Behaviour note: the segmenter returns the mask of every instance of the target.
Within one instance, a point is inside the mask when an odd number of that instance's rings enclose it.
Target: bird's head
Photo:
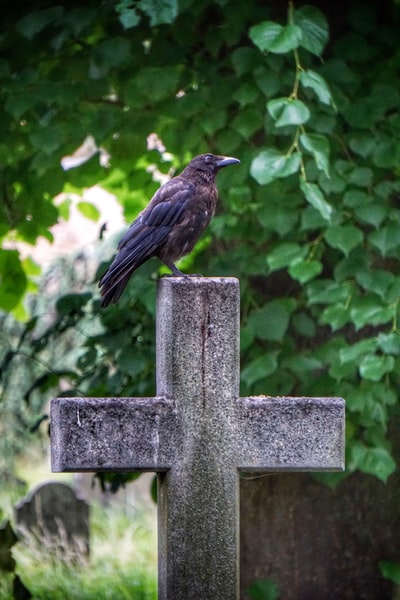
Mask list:
[[[188,167],[211,174],[215,175],[218,171],[220,169],[231,164],[240,163],[240,160],[236,158],[212,154],[208,153],[209,154],[203,154],[196,157],[189,163]]]

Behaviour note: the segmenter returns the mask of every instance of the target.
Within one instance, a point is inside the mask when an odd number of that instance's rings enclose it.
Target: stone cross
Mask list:
[[[158,554],[159,558],[158,593],[159,600],[233,600],[239,598],[239,478],[241,472],[342,470],[344,466],[344,402],[341,398],[239,397],[239,281],[233,278],[170,277],[159,280],[156,327],[157,395],[152,398],[57,398],[52,401],[51,416],[52,469],[57,472],[74,471],[156,471],[158,475]]]

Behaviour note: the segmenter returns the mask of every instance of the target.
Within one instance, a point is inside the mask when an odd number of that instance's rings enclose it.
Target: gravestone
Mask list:
[[[262,396],[243,398],[239,397],[239,282],[233,278],[170,277],[159,280],[157,301],[157,395],[153,398],[56,398],[51,405],[52,471],[154,471],[158,472],[159,600],[233,600],[239,598],[239,477],[241,472],[342,470],[344,466],[344,401],[339,398],[295,398]]]
[[[17,527],[17,531],[24,535],[32,536],[43,546],[61,557],[70,558],[87,557],[89,553],[89,506],[86,501],[78,497],[70,486],[59,482],[46,482],[39,485],[29,492],[27,496],[18,502],[15,507],[15,515]]]

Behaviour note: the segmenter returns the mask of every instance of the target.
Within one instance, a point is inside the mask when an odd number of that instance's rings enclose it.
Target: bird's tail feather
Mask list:
[[[100,279],[98,284],[101,289],[101,295],[103,299],[101,305],[103,308],[112,302],[117,302],[127,284],[132,273],[146,261],[154,255],[160,244],[165,239],[167,232],[167,228],[158,228],[153,230],[153,235],[149,235],[150,231],[148,228],[146,234],[136,239],[134,247],[129,247],[128,243],[123,249],[122,247],[108,269]]]

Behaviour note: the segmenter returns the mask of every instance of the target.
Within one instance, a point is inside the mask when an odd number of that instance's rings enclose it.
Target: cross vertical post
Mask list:
[[[179,410],[179,422],[181,431],[180,450],[176,455],[173,467],[159,478],[159,600],[198,598],[220,598],[233,599],[238,597],[239,540],[238,523],[239,499],[238,472],[234,463],[237,421],[236,416],[236,400],[239,395],[239,321],[238,280],[228,279],[222,282],[209,280],[207,285],[187,285],[186,280],[162,280],[158,297],[157,342],[157,395],[172,399]]]

